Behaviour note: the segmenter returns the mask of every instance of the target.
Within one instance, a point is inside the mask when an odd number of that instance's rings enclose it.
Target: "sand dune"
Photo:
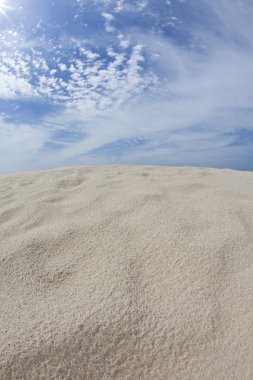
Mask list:
[[[181,380],[253,380],[253,173],[225,170],[131,166],[113,166],[92,168],[74,168],[5,176],[0,178],[0,380],[76,379]]]

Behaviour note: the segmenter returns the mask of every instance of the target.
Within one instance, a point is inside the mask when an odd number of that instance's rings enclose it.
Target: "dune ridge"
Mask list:
[[[142,166],[106,166],[102,167],[80,167],[0,176],[0,379],[5,380],[55,379],[66,380],[101,379],[162,380],[253,380],[253,172],[186,167],[182,168]]]

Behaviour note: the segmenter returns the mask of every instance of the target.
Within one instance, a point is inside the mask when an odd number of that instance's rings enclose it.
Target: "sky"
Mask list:
[[[81,165],[131,164],[208,167],[253,170],[253,0],[247,0],[20,0],[0,0],[0,174]]]

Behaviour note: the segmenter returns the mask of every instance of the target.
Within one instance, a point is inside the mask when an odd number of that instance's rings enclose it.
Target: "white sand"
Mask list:
[[[76,379],[181,380],[253,380],[253,173],[224,170],[131,166],[92,168],[76,168],[0,177],[0,380]]]

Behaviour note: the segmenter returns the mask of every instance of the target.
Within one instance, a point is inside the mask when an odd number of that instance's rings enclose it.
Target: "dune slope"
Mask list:
[[[253,380],[253,173],[199,168],[177,168],[134,166],[113,166],[90,168],[74,168],[4,176],[0,178],[0,380],[45,379],[74,379],[183,380]]]

